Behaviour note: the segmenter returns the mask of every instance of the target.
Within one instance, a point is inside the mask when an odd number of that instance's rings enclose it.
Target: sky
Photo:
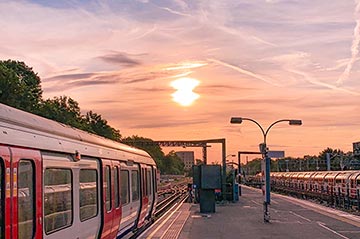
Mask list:
[[[302,119],[303,126],[291,126],[283,122],[272,127],[267,137],[269,150],[284,150],[286,156],[300,157],[317,154],[328,147],[351,151],[353,142],[360,141],[360,65],[359,61],[360,27],[360,0],[133,0],[109,1],[81,0],[49,1],[45,0],[0,1],[0,60],[10,59],[24,61],[41,77],[44,99],[65,95],[78,101],[83,112],[92,110],[100,114],[124,136],[138,135],[156,140],[198,140],[226,138],[227,154],[235,154],[239,151],[258,151],[263,136],[259,128],[253,122],[245,121],[241,124],[231,125],[230,118],[234,116],[250,118],[256,121],[265,129],[278,119]],[[190,106],[182,106],[172,99],[175,90],[173,82],[185,77],[197,80],[192,89],[197,98]],[[208,149],[209,162],[219,162],[221,157],[219,144]],[[200,150],[192,148],[174,150],[196,150],[196,158],[201,158]]]

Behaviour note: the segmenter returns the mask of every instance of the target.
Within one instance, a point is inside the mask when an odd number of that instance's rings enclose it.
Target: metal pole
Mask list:
[[[241,159],[240,161],[241,154],[242,153],[238,152],[238,174],[240,177],[241,173],[241,167],[240,163]]]
[[[264,222],[269,222],[270,220],[270,216],[268,208],[268,206],[270,203],[270,159],[267,155],[266,136],[264,133],[264,135],[263,157],[265,162],[265,173],[264,171],[265,177],[265,189],[264,208]]]
[[[202,147],[203,155],[203,160],[205,166],[207,163],[207,144],[206,144]]]
[[[225,197],[226,187],[226,146],[225,139],[223,139],[222,142],[222,163],[223,167],[222,176],[222,192],[223,198]]]
[[[239,151],[238,154],[238,176],[237,174],[238,180],[238,188],[239,186],[238,191],[239,189],[238,195],[241,196],[242,194],[241,189],[242,191],[241,186],[241,164],[240,164],[241,162],[240,157],[241,159],[241,155]]]

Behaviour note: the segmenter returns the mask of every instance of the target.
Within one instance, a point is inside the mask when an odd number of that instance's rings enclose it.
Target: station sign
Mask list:
[[[268,157],[273,158],[284,158],[285,156],[285,155],[284,151],[268,151]]]

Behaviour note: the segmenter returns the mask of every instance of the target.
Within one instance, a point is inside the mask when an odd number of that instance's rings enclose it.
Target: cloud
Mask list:
[[[86,79],[71,81],[62,81],[60,77],[58,81],[55,85],[48,86],[44,86],[44,90],[48,92],[57,92],[65,90],[69,90],[81,87],[91,86],[104,85],[110,85],[118,83],[116,79],[112,80],[97,80],[93,78],[91,79]]]
[[[336,82],[336,85],[341,86],[344,82],[348,80],[349,76],[357,57],[359,53],[360,37],[360,2],[359,0],[355,0],[356,5],[355,10],[356,25],[353,32],[353,39],[350,51],[351,51],[351,58],[350,58],[344,71]]]
[[[67,81],[68,80],[76,80],[89,78],[96,75],[96,73],[78,73],[74,74],[65,74],[53,76],[53,77],[46,78],[42,79],[47,82],[54,81],[58,81],[63,80]]]
[[[168,120],[166,121],[162,121],[158,123],[150,122],[147,124],[141,124],[133,125],[132,128],[159,128],[174,127],[190,125],[203,124],[205,124],[209,122],[206,120],[188,120],[184,121],[176,120]]]
[[[355,91],[344,88],[342,88],[336,85],[334,85],[319,81],[314,78],[307,73],[301,71],[295,70],[289,70],[289,72],[292,72],[299,75],[303,76],[303,79],[310,83],[314,85],[319,86],[330,89],[353,95],[360,95],[360,92],[355,92]]]
[[[112,53],[108,54],[98,57],[99,58],[106,62],[113,64],[123,65],[131,67],[141,65],[140,61],[135,60],[131,58],[129,54],[121,52],[117,53]]]
[[[236,71],[241,73],[242,74],[249,76],[267,83],[272,85],[275,86],[280,86],[279,84],[275,83],[263,76],[241,68],[237,66],[225,62],[215,59],[208,59],[208,61],[230,68]]]
[[[174,10],[171,9],[167,7],[159,7],[159,8],[167,11],[173,14],[187,17],[191,17],[191,15],[189,14],[184,13]]]

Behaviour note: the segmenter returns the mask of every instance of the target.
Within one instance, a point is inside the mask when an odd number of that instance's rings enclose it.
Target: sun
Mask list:
[[[192,78],[181,78],[171,82],[171,86],[175,89],[178,90],[172,94],[173,100],[183,106],[190,106],[194,101],[200,97],[199,94],[193,92],[196,86],[197,86],[201,83],[197,80]]]

